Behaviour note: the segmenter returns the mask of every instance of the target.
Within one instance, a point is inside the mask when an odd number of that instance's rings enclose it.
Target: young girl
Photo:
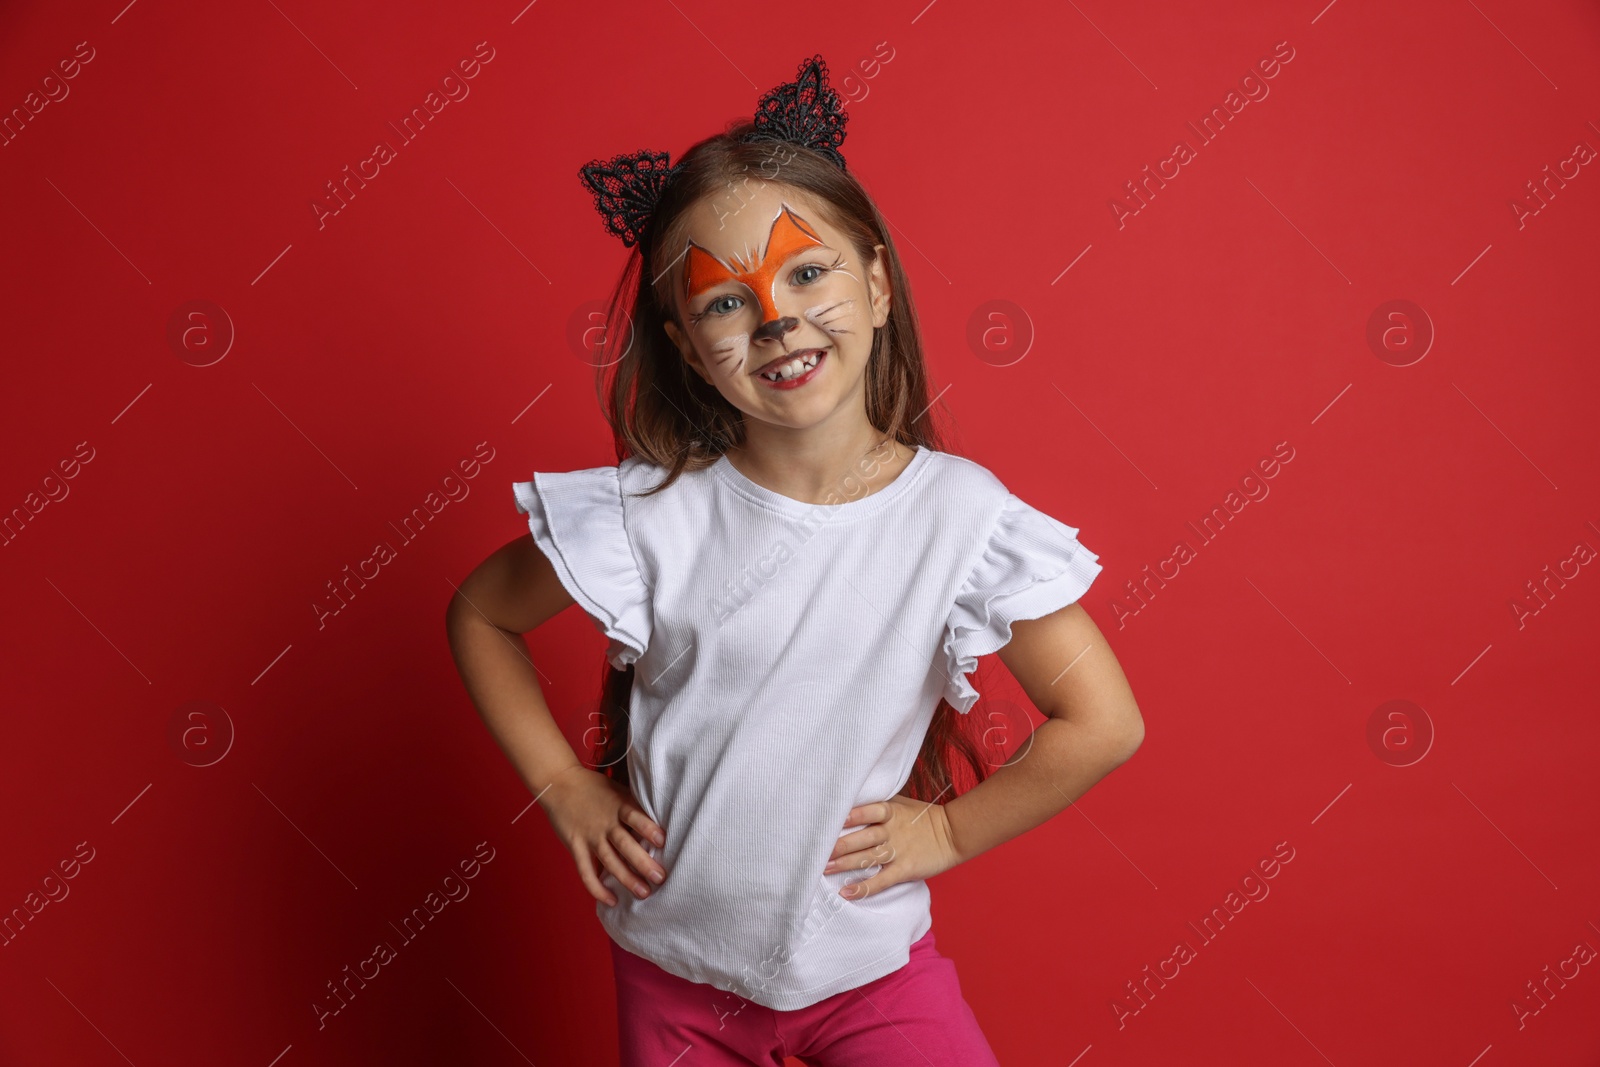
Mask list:
[[[670,168],[663,152],[634,153],[582,168],[609,229],[636,250],[618,288],[607,338],[607,413],[618,442],[618,465],[536,475],[512,487],[531,531],[495,552],[464,581],[448,612],[451,647],[475,706],[568,847],[612,944],[623,1063],[631,1067],[781,1064],[787,1055],[817,1066],[996,1063],[948,960],[935,949],[926,880],[1047,820],[1133,754],[1144,728],[1120,665],[1078,601],[1101,568],[1070,527],[1020,501],[985,467],[940,449],[909,286],[883,219],[840,155],[845,118],[819,56],[763,98],[754,119],[700,142]],[[610,729],[597,766],[579,759],[556,726],[517,636],[575,602],[609,639],[602,709]],[[956,724],[979,697],[967,678],[980,656],[996,651],[1047,720],[992,774]],[[964,756],[979,784],[958,796],[945,750]],[[1019,884],[1000,891],[1035,898],[1051,888]]]

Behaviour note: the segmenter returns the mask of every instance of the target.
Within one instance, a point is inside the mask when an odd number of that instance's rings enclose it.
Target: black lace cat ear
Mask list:
[[[778,140],[801,144],[822,152],[843,169],[846,161],[839,150],[846,135],[845,126],[848,119],[837,91],[827,84],[827,66],[819,54],[800,63],[797,80],[777,86],[761,97],[754,118],[755,130],[745,137],[745,141]]]
[[[669,153],[662,151],[643,150],[617,155],[608,161],[594,160],[580,168],[579,175],[593,193],[596,207],[609,231],[620,238],[628,248],[637,244],[648,226],[663,189],[678,169],[678,165],[668,165]]]
[[[745,141],[771,140],[800,144],[822,153],[844,170],[846,162],[839,149],[845,137],[847,116],[838,93],[827,84],[827,66],[819,54],[799,64],[797,80],[774,87],[760,98],[753,120],[754,129],[744,137]],[[609,231],[630,247],[638,244],[649,225],[665,187],[681,168],[681,162],[668,166],[668,152],[643,150],[614,156],[610,161],[594,160],[580,168],[579,175],[593,193],[595,205]]]

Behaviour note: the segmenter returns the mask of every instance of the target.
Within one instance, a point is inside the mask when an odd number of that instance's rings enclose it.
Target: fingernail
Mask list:
[[[841,891],[841,895],[847,898],[852,898],[856,896],[857,892],[856,886],[852,884],[843,888]]]
[[[647,876],[654,882],[658,884],[662,882],[663,878],[662,873],[655,871],[650,871]]]
[[[659,834],[654,836],[654,840],[657,846],[664,846],[664,836]]]

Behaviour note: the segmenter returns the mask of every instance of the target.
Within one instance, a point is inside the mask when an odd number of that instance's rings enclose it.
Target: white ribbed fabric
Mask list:
[[[876,492],[830,505],[810,505],[769,490],[738,472],[725,457],[652,496],[633,495],[660,483],[666,471],[634,456],[618,466],[546,473],[513,484],[516,503],[567,591],[608,638],[612,666],[634,665],[628,768],[635,797],[666,834],[666,846],[644,845],[669,873],[644,901],[604,874],[618,905],[595,904],[601,924],[618,944],[671,972],[778,1010],[796,1010],[889,973],[908,962],[910,945],[932,926],[926,881],[902,882],[860,901],[846,901],[837,890],[880,869],[821,873],[851,807],[891,797],[904,787],[941,696],[965,713],[979,697],[967,678],[979,658],[1006,645],[1016,620],[1040,617],[1078,600],[1102,568],[1071,527],[1020,501],[983,465],[921,447],[897,479]]]

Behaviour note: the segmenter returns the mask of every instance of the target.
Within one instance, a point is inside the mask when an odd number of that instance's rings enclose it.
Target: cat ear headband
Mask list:
[[[846,162],[838,149],[844,139],[847,118],[837,91],[827,84],[827,67],[819,54],[801,62],[796,80],[773,88],[761,97],[754,115],[754,129],[743,137],[743,142],[770,141],[787,142],[818,150],[844,170]],[[642,150],[615,156],[610,161],[594,160],[579,169],[580,177],[594,194],[595,205],[609,231],[620,238],[627,248],[636,245],[646,231],[662,193],[681,168],[682,160],[668,167],[668,152]]]

